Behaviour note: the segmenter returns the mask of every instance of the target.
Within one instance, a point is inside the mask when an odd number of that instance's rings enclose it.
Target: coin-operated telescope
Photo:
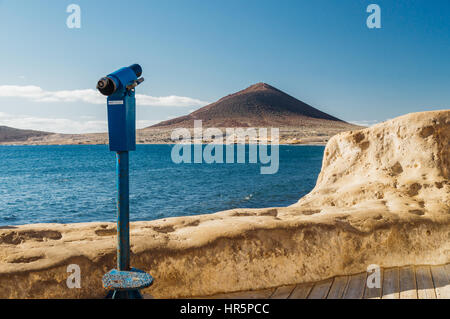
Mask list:
[[[136,121],[135,110],[135,87],[144,81],[144,78],[140,78],[142,74],[142,69],[137,63],[130,66],[122,68],[100,79],[97,84],[97,88],[102,94],[107,96],[108,116],[109,145],[111,151],[132,151],[136,149],[136,129],[135,125]]]
[[[115,299],[141,298],[140,289],[148,287],[152,284],[153,278],[145,272],[130,267],[129,207],[129,151],[136,150],[136,115],[135,88],[145,80],[141,78],[142,69],[137,63],[130,66],[122,68],[100,79],[97,83],[97,88],[102,94],[107,96],[109,144],[110,151],[116,151],[117,185],[118,192],[117,199],[118,218],[117,225],[117,269],[112,270],[103,276],[103,286],[110,291],[107,297]]]

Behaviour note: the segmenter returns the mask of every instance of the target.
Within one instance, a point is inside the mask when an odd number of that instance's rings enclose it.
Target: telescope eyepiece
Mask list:
[[[142,67],[138,64],[133,64],[131,65],[117,70],[100,79],[97,83],[96,87],[100,93],[106,96],[110,96],[120,91],[130,90],[140,84],[144,79],[139,79],[142,74]]]
[[[103,77],[97,82],[97,86],[96,87],[102,95],[109,96],[113,94],[116,90],[116,85],[114,81],[107,77]]]

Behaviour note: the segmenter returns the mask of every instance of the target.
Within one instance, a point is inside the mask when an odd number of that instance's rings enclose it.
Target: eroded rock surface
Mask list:
[[[131,223],[132,265],[151,273],[155,278],[155,285],[143,291],[157,297],[187,297],[245,290],[255,290],[291,284],[321,280],[338,275],[348,275],[363,272],[371,263],[386,267],[429,264],[447,264],[450,260],[450,110],[410,114],[363,130],[342,133],[333,137],[326,147],[322,171],[312,192],[290,207],[259,209],[237,209],[209,215],[182,217],[146,222]],[[115,265],[115,225],[111,223],[87,223],[66,225],[48,224],[0,227],[0,298],[99,298],[106,294],[101,285],[101,276]],[[68,277],[67,268],[69,264],[78,264],[81,270],[81,289],[68,289],[66,282]]]

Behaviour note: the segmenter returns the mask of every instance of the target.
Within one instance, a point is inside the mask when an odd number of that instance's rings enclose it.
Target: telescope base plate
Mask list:
[[[149,287],[153,282],[153,277],[141,270],[133,268],[129,271],[121,271],[114,269],[105,274],[102,279],[104,288],[110,290],[106,298],[117,299],[141,299],[142,297],[139,291],[141,289]]]

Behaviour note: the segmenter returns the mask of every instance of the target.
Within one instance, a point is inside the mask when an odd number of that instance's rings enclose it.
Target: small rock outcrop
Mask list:
[[[450,111],[409,114],[366,129],[341,133],[332,138],[326,147],[322,167],[315,189],[293,206],[310,206],[325,212],[348,210],[357,210],[390,212],[423,216],[448,216],[450,209]]]

